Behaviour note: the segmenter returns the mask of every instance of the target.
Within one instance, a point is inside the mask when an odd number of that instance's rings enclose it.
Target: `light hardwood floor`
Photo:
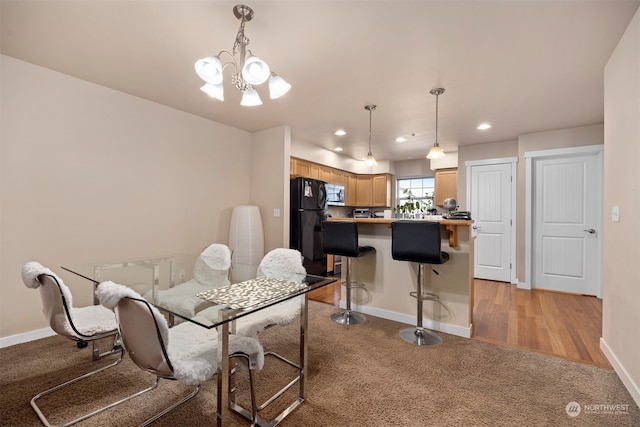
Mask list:
[[[599,348],[599,341],[602,331],[602,301],[594,297],[539,290],[522,290],[511,284],[475,279],[473,327],[474,329],[473,339],[551,355],[582,363],[611,368],[609,363]],[[340,298],[340,281],[310,293],[309,297],[314,300],[338,306]]]

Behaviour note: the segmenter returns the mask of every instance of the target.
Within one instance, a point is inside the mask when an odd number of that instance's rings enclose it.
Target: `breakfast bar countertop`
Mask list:
[[[403,220],[418,221],[427,221],[438,222],[444,225],[469,225],[473,224],[474,220],[461,220],[440,218],[434,219],[427,218],[425,219],[409,219],[387,218],[343,218],[333,217],[328,220],[345,220],[354,221],[359,223],[382,224],[389,224],[389,228],[392,222]]]
[[[437,222],[444,226],[449,233],[449,247],[458,247],[458,226],[469,226],[473,224],[474,220],[445,219],[439,216],[435,218],[417,219],[378,218],[328,218],[328,220],[333,221],[347,220],[365,224],[386,224],[388,228],[391,228],[391,224],[396,221],[404,220],[413,221],[424,221]]]

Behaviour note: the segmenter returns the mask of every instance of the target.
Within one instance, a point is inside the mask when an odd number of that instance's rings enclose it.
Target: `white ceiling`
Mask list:
[[[232,11],[235,1],[110,1],[1,0],[1,53],[251,132],[289,124],[294,139],[330,148],[342,146],[349,157],[362,158],[367,152],[369,117],[365,104],[378,104],[373,116],[373,152],[378,160],[399,160],[424,157],[435,136],[435,97],[428,92],[437,86],[447,89],[439,99],[439,142],[447,152],[464,145],[512,140],[523,134],[603,122],[603,68],[640,2],[607,0],[545,1],[250,1],[256,15],[245,27],[252,51],[294,86],[284,98],[270,100],[264,87],[258,86],[264,105],[257,107],[240,107],[240,93],[230,85],[230,70],[225,73],[225,102],[211,99],[199,90],[202,83],[194,71],[195,60],[232,48],[239,23]],[[490,130],[478,131],[475,126],[486,121],[494,125]],[[338,128],[346,129],[348,135],[339,138],[332,133]],[[408,137],[407,143],[393,142],[398,135]]]

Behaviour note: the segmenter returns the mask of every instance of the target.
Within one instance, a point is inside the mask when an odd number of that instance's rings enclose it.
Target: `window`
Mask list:
[[[403,205],[411,199],[415,202],[418,201],[421,208],[429,209],[434,207],[434,191],[435,181],[433,177],[420,177],[418,178],[411,178],[397,179],[396,198],[396,205]]]

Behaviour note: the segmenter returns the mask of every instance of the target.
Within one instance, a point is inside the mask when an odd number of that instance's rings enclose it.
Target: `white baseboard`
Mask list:
[[[50,328],[44,328],[42,329],[28,332],[9,336],[0,338],[0,348],[8,347],[14,345],[23,343],[47,337],[55,335],[55,332]]]
[[[416,315],[410,315],[384,310],[364,305],[352,305],[352,309],[355,311],[370,315],[405,324],[415,326],[416,322]],[[430,319],[423,319],[423,325],[425,328],[466,338],[471,338],[471,326],[467,327],[440,322],[436,322]],[[346,308],[345,302],[341,300],[340,303],[340,307],[344,309]]]
[[[637,405],[640,406],[640,388],[629,374],[603,338],[601,336],[600,341],[600,349],[601,349],[627,389]]]

